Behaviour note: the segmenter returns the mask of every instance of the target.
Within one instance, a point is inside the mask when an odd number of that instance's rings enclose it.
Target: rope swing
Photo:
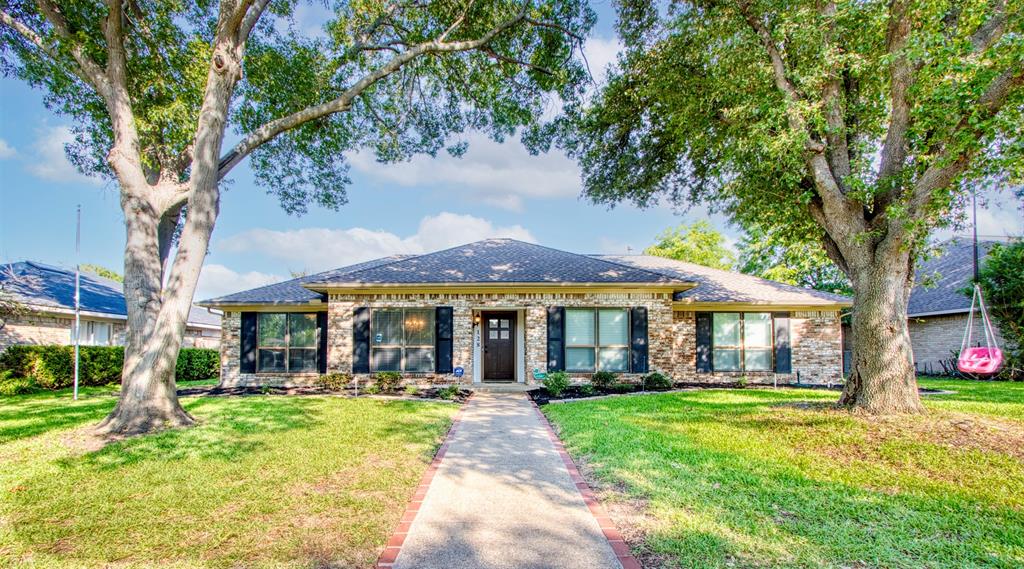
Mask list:
[[[1003,354],[999,348],[997,342],[984,301],[983,295],[979,284],[975,283],[971,309],[966,329],[964,334],[957,366],[961,372],[979,375],[991,375],[996,373],[1001,369],[1003,362]],[[985,342],[985,346],[970,347],[973,339],[973,325],[975,310],[975,306],[979,307],[983,323]]]

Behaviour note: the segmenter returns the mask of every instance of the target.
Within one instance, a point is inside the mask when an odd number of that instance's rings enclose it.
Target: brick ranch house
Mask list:
[[[0,323],[0,353],[11,345],[67,345],[73,342],[75,277],[74,271],[31,261],[25,261],[0,265],[0,292],[20,309]],[[124,345],[127,316],[122,283],[84,272],[80,275],[80,344],[85,345]],[[187,321],[183,347],[218,348],[220,340],[220,316],[202,308],[193,306]]]
[[[222,310],[221,381],[223,385],[283,384],[300,385],[314,381],[319,374],[341,372],[364,378],[377,371],[401,371],[406,381],[418,383],[536,382],[534,373],[564,370],[580,381],[599,369],[620,373],[623,380],[634,380],[653,369],[670,375],[675,381],[732,383],[744,375],[751,383],[838,383],[841,379],[841,331],[839,311],[852,305],[848,298],[683,262],[648,256],[581,255],[509,239],[490,239],[423,255],[388,257],[204,301],[199,305]]]

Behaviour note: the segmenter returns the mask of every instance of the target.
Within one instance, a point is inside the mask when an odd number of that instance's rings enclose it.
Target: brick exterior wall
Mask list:
[[[671,332],[671,297],[664,293],[608,293],[592,294],[570,293],[533,293],[525,294],[487,293],[471,294],[440,293],[424,294],[329,295],[329,348],[328,371],[351,371],[353,310],[357,307],[388,308],[453,306],[453,366],[465,368],[466,373],[461,379],[462,383],[472,383],[473,357],[473,312],[483,310],[520,309],[525,311],[525,331],[526,343],[525,357],[526,383],[533,383],[532,369],[547,370],[547,308],[551,306],[580,307],[626,307],[643,306],[648,309],[649,351],[649,364],[651,368],[666,369],[671,365],[671,348],[662,341],[669,339]],[[412,381],[435,383],[454,383],[460,380],[451,375],[409,374]],[[589,379],[589,374],[576,374],[573,379]],[[333,330],[344,330],[344,334],[336,334]],[[629,379],[632,374],[623,374],[623,379]],[[516,326],[524,326],[521,320]]]
[[[959,352],[968,320],[968,314],[952,314],[908,319],[908,326],[914,355],[915,367],[918,372],[939,374],[944,372],[940,360],[952,360],[954,352]],[[973,344],[984,344],[984,334],[983,327],[979,319],[980,315],[976,315],[974,325]],[[999,347],[1005,346],[1004,340],[995,322],[993,326]]]
[[[69,315],[35,312],[9,318],[0,330],[0,353],[12,345],[71,345],[71,331],[74,325],[74,317]],[[192,347],[218,349],[220,342],[221,333],[214,330],[206,330],[190,327],[186,329],[182,347]],[[85,322],[90,321],[110,322],[112,326],[112,338],[111,345],[125,345],[126,327],[125,322],[94,319],[84,316],[81,321],[84,329]]]
[[[661,293],[531,293],[527,294],[483,293],[438,293],[434,294],[331,294],[328,303],[328,372],[351,372],[353,350],[353,311],[355,307],[385,308],[453,306],[453,366],[464,368],[465,374],[461,379],[445,374],[405,374],[407,383],[471,383],[474,379],[474,311],[507,309],[524,311],[516,327],[525,326],[525,382],[533,384],[532,369],[547,370],[547,307],[552,306],[579,307],[625,307],[644,306],[648,309],[649,368],[670,375],[677,381],[712,383],[733,383],[744,374],[750,383],[796,383],[798,371],[800,383],[838,383],[841,379],[841,340],[840,323],[837,312],[796,312],[791,315],[791,329],[793,374],[757,373],[696,373],[694,312],[673,311],[670,295]],[[221,343],[222,385],[304,385],[314,382],[318,374],[240,374],[239,369],[240,334],[240,312],[226,312],[223,317]],[[589,381],[589,374],[571,374],[574,381]],[[622,374],[625,381],[639,379],[637,374]]]
[[[671,339],[672,349],[676,357],[670,374],[677,381],[703,383],[733,383],[744,377],[751,383],[770,384],[776,382],[780,384],[797,383],[799,374],[799,383],[825,384],[841,382],[841,324],[837,312],[791,312],[790,317],[790,329],[792,373],[786,374],[770,372],[725,372],[697,373],[696,368],[696,351],[695,312],[679,311],[674,313],[674,332]]]
[[[71,331],[74,325],[74,317],[68,315],[36,312],[26,314],[9,318],[0,332],[0,352],[12,345],[71,345]],[[125,341],[125,323],[84,317],[81,320],[83,328],[86,321],[97,321],[108,322],[112,324],[112,337],[111,345],[123,345]]]

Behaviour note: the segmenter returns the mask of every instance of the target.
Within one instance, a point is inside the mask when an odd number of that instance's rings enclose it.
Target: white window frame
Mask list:
[[[401,373],[426,374],[435,372],[437,363],[436,345],[437,341],[436,322],[436,307],[410,307],[392,308],[370,308],[369,330],[370,336],[370,354],[369,361],[371,374],[380,371],[397,371]],[[396,344],[377,344],[376,335],[373,324],[375,320],[373,315],[377,312],[401,312],[401,341]],[[431,332],[432,344],[412,344],[408,343],[405,327],[407,311],[428,312],[432,315],[429,320],[432,327]],[[433,355],[434,369],[426,370],[407,370],[407,353],[409,349],[418,350],[428,349]],[[374,351],[397,348],[400,352],[399,370],[380,370],[375,367]]]
[[[588,310],[593,313],[594,325],[594,344],[569,344],[567,329],[564,348],[567,355],[569,349],[592,349],[594,353],[594,367],[590,369],[570,369],[566,360],[566,371],[572,373],[593,373],[602,370],[599,351],[603,348],[625,348],[627,353],[625,370],[610,370],[614,373],[631,373],[632,359],[631,355],[632,321],[630,309],[626,307],[619,307],[610,306],[606,307],[565,307],[566,312],[573,310],[581,311]],[[626,344],[602,344],[600,338],[600,322],[599,313],[602,310],[624,311],[626,320]]]
[[[256,339],[256,373],[285,373],[289,374],[306,373],[316,373],[320,372],[316,364],[313,369],[291,370],[290,361],[290,353],[291,349],[300,350],[314,350],[317,363],[320,357],[319,349],[320,341],[320,328],[317,324],[316,312],[261,312],[257,314]],[[261,315],[272,315],[277,314],[285,316],[285,335],[283,339],[283,346],[264,346],[260,344],[260,337]],[[313,346],[290,346],[291,320],[293,316],[313,316],[315,333]],[[266,370],[260,369],[260,358],[258,353],[262,350],[269,350],[284,351],[285,371],[275,370]]]
[[[712,355],[712,372],[721,373],[769,373],[775,371],[775,319],[773,314],[768,312],[715,311],[711,316],[710,350]],[[714,318],[715,314],[739,314],[739,345],[718,346],[714,343]],[[746,339],[746,318],[748,314],[768,314],[769,329],[768,333],[769,345],[765,346],[761,345],[748,345]],[[769,364],[768,369],[746,370],[746,352],[747,348],[756,349],[767,349],[769,353]],[[734,349],[738,351],[738,369],[730,369],[722,370],[718,369],[717,359],[713,357],[714,352],[719,349]]]

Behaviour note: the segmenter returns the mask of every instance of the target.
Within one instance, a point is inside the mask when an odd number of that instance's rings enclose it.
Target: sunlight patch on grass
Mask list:
[[[644,532],[638,553],[653,563],[669,567],[775,566],[780,567],[1011,567],[1024,565],[1024,458],[1015,452],[1024,444],[1024,429],[1011,418],[1019,402],[1003,401],[1001,409],[973,415],[964,409],[984,404],[984,392],[961,386],[961,401],[926,402],[932,412],[926,416],[880,419],[860,417],[816,403],[834,402],[836,393],[810,390],[707,390],[545,406],[571,453],[586,464],[606,500],[643,504]]]
[[[46,393],[0,400],[0,493],[0,565],[79,566],[175,564],[206,567],[369,566],[396,523],[457,407],[445,404],[310,397],[187,398],[182,403],[199,422],[197,426],[117,442],[90,453],[68,444],[76,428],[87,427],[102,418],[115,403],[114,391],[96,391],[76,403]]]

